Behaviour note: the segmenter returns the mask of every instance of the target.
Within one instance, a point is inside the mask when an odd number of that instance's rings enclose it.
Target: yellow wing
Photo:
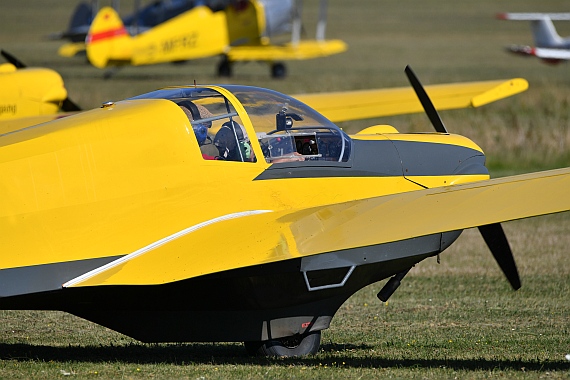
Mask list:
[[[304,40],[295,44],[289,43],[282,45],[267,45],[231,47],[227,55],[230,61],[271,61],[300,60],[309,59],[327,56],[344,52],[347,48],[347,44],[340,40],[325,40],[321,41],[315,40]]]
[[[178,232],[111,263],[68,282],[65,286],[113,285],[128,284],[160,284],[217,272],[293,258],[380,244],[518,219],[570,210],[570,198],[566,195],[570,184],[570,168],[561,169],[471,183],[369,198],[293,211],[252,210],[225,215]],[[179,245],[208,246],[208,255],[180,255]],[[226,236],[230,244],[210,244],[212,236]]]
[[[412,87],[397,88],[326,93],[318,94],[307,94],[293,95],[299,100],[307,104],[321,113],[333,122],[339,122],[385,116],[423,112],[423,109]],[[520,77],[516,79],[431,85],[425,87],[437,110],[477,107],[511,96],[524,91],[528,88],[528,82]]]
[[[570,198],[567,193],[570,183],[570,168],[560,169],[437,188],[372,198],[319,208],[305,216],[299,218],[293,216],[291,228],[297,242],[300,255],[304,255],[402,240],[437,233],[465,229],[474,227],[570,210]]]

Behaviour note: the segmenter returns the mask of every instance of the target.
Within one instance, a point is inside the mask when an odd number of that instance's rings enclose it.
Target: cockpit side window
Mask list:
[[[213,91],[207,91],[200,94],[202,96],[170,98],[177,104],[187,117],[189,121],[201,151],[203,159],[208,160],[252,162],[256,162],[256,158],[250,143],[250,139],[243,125],[239,116],[230,102],[222,95]]]
[[[212,89],[200,87],[175,87],[158,90],[131,98],[131,100],[140,99],[166,99],[175,102],[188,118],[193,131],[188,131],[194,133],[204,159],[208,160],[253,162],[257,161],[250,142],[250,137],[246,132],[239,115],[230,101],[218,92]]]

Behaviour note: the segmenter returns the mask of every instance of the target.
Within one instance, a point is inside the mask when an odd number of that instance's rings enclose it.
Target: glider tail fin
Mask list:
[[[551,48],[558,48],[563,42],[562,38],[558,34],[550,18],[544,16],[544,18],[536,20],[531,21],[532,32],[536,47]]]
[[[86,38],[86,46],[87,56],[91,64],[99,68],[104,68],[110,65],[123,64],[127,64],[132,60],[133,44],[133,39],[128,33],[122,21],[116,11],[110,7],[103,7],[97,14],[92,23]]]

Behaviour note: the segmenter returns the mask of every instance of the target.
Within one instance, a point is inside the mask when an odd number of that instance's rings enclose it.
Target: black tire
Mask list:
[[[272,78],[281,79],[287,76],[287,72],[285,64],[281,63],[273,63],[271,67],[271,74]]]
[[[220,77],[231,77],[232,75],[232,67],[231,63],[227,58],[223,58],[219,64],[217,70],[219,78]]]
[[[307,334],[288,337],[259,342],[245,342],[244,344],[248,354],[270,357],[297,357],[316,354],[319,350],[321,337],[321,331],[315,331]]]

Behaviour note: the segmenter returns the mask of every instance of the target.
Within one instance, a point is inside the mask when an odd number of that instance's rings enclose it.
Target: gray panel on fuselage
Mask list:
[[[375,141],[354,139],[352,143],[351,156],[347,162],[342,162],[311,160],[280,163],[274,164],[258,176],[255,180],[294,178],[329,177],[411,176],[432,176],[466,174],[488,174],[485,164],[485,157],[482,152],[469,148],[455,145],[408,141],[389,140]]]
[[[4,297],[62,289],[62,284],[76,277],[108,263],[123,256],[109,257],[85,260],[73,261],[6,269],[0,270],[0,298]]]
[[[453,145],[406,141],[393,141],[401,159],[405,176],[432,176],[458,174],[488,174],[485,164],[485,156],[479,151],[465,147]],[[468,172],[461,169],[467,165],[469,168]]]
[[[386,140],[381,141],[353,140],[350,159],[346,162],[324,161],[314,160],[279,163],[273,164],[255,179],[258,180],[292,178],[335,177],[353,177],[402,176],[402,169],[400,159],[393,143]]]

